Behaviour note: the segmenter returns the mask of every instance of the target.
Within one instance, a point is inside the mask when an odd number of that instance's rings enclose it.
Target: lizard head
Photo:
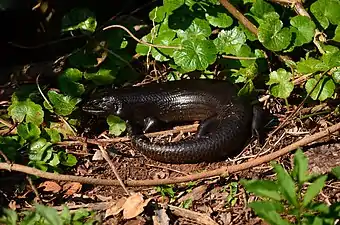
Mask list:
[[[86,101],[84,105],[82,106],[82,110],[87,113],[99,116],[106,116],[111,115],[122,116],[122,101],[117,97],[108,95],[104,96],[99,96],[89,99],[91,100]]]

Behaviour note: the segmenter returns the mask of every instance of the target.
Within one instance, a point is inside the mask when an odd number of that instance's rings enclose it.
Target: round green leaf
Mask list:
[[[323,101],[331,97],[334,93],[335,89],[335,85],[334,81],[331,78],[327,77],[323,77],[325,78],[321,78],[321,80],[312,92],[311,92],[313,88],[317,83],[317,79],[313,78],[309,79],[306,83],[305,88],[308,93],[310,93],[311,98],[314,100],[318,100]],[[317,78],[321,76],[316,76]]]
[[[296,16],[291,19],[290,24],[294,27],[291,27],[291,31],[295,33],[296,35],[296,37],[294,41],[294,46],[301,46],[306,43],[308,43],[312,41],[314,36],[314,33],[316,26],[313,21],[306,16],[302,16],[298,15],[300,16]]]
[[[24,139],[28,141],[38,139],[41,133],[41,132],[38,126],[30,122],[26,123],[20,123],[17,128],[18,135],[20,136]]]
[[[63,92],[69,95],[75,96],[79,96],[83,94],[85,91],[84,85],[80,83],[76,82],[82,79],[83,75],[83,73],[79,70],[75,68],[67,68],[58,78],[60,89]]]
[[[61,164],[65,166],[71,167],[76,165],[77,163],[77,159],[74,155],[66,153],[62,151],[60,151],[59,153],[58,151],[58,156]]]
[[[267,85],[270,85],[270,92],[273,96],[281,98],[285,98],[285,99],[289,97],[291,92],[293,91],[294,87],[293,83],[290,81],[292,74],[281,68],[279,70],[271,72],[269,76],[270,76],[270,80],[267,83]]]
[[[179,46],[180,44],[180,39],[178,38],[174,40],[173,39],[175,35],[171,35],[174,33],[168,33],[170,34],[164,33],[162,33],[162,35],[156,38],[155,37],[154,43],[158,45],[167,46]],[[154,59],[158,61],[166,61],[170,60],[170,57],[172,57],[174,50],[175,49],[157,48],[152,48],[151,52]]]
[[[60,142],[61,141],[61,137],[58,131],[58,130],[50,128],[45,128],[46,133],[48,134],[52,143]]]
[[[209,23],[205,20],[197,18],[195,18],[192,22],[190,26],[186,29],[185,30],[179,29],[177,32],[178,37],[179,37],[183,39],[193,39],[191,38],[200,39],[205,39],[205,38],[210,36],[211,34],[211,29]]]
[[[309,58],[305,60],[303,59],[297,63],[297,69],[299,73],[305,74],[312,73],[316,72],[320,70],[320,67],[321,61],[314,58]]]
[[[193,39],[191,40],[186,40],[182,42],[182,49],[175,51],[173,55],[176,64],[186,71],[188,72],[196,70],[204,70],[211,64],[215,62],[216,58],[217,51],[215,46],[213,42],[208,40],[201,40]]]
[[[327,4],[329,0],[317,0],[319,1],[315,1],[311,6],[310,9],[313,14],[323,28],[326,29],[329,25],[329,21],[325,15],[326,14],[326,10]]]
[[[107,122],[109,126],[109,133],[111,134],[115,134],[113,135],[118,136],[123,132],[124,132],[126,128],[126,124],[123,120],[116,116],[112,115],[111,115],[107,117]]]
[[[59,94],[55,91],[49,91],[48,94],[49,101],[50,101],[54,108],[54,112],[59,115],[64,116],[66,116],[72,113],[75,109],[76,104],[77,104],[82,100],[79,98],[74,98],[70,96],[66,96],[61,94]]]
[[[283,24],[279,19],[277,14],[276,12],[274,13],[270,13],[265,16],[265,20],[264,21],[260,23],[260,25],[258,29],[258,38],[261,43],[268,49],[274,51],[279,51],[285,49],[290,44],[291,36],[292,36],[291,31],[287,28],[283,28],[282,30]]]
[[[46,159],[45,155],[44,155],[46,151],[52,144],[46,141],[46,139],[42,138],[40,138],[35,141],[31,143],[30,148],[29,155],[29,159],[33,161],[41,161],[44,159]]]
[[[96,73],[85,72],[84,77],[85,79],[93,81],[96,85],[105,85],[113,83],[116,77],[116,72],[113,70],[100,68]]]
[[[244,32],[238,27],[235,27],[231,30],[223,30],[219,33],[217,38],[214,40],[214,44],[215,44],[218,51],[218,52],[222,53],[231,54],[235,55],[238,50],[245,44],[246,40],[246,36]]]
[[[49,165],[55,167],[60,164],[60,161],[58,155],[56,153],[52,153],[52,154],[51,158],[48,162]]]
[[[15,122],[19,122],[20,123],[24,121],[24,118],[26,122],[32,122],[33,124],[40,125],[43,121],[44,113],[41,106],[33,102],[29,99],[25,100],[27,101],[18,101],[12,102],[12,103],[8,108],[8,112],[9,114]]]
[[[163,0],[163,4],[166,11],[169,12],[173,11],[180,7],[184,4],[185,0]]]
[[[226,13],[225,9],[222,7],[220,8],[214,8],[210,10],[207,11],[207,13],[205,13],[205,17],[209,23],[213,26],[222,28],[226,28],[232,25],[233,21],[233,19],[229,16]]]
[[[166,15],[166,7],[162,6],[161,6],[154,8],[149,14],[149,16],[150,20],[155,22],[159,23],[163,21]]]
[[[263,18],[265,14],[272,12],[275,12],[275,10],[273,6],[269,3],[263,0],[255,0],[257,1],[253,1],[252,0],[253,4],[250,10],[250,11],[254,16],[259,18]]]

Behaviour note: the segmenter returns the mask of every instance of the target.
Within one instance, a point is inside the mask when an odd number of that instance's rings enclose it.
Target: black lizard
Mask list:
[[[203,162],[220,161],[239,152],[245,145],[258,125],[257,121],[260,114],[253,108],[248,99],[237,96],[237,92],[235,86],[226,81],[210,80],[189,80],[173,81],[162,83],[153,83],[141,86],[120,88],[94,97],[85,103],[82,109],[86,112],[100,116],[116,115],[127,121],[132,142],[136,148],[149,158],[159,161],[169,163],[194,163]],[[197,121],[201,121],[196,138],[172,143],[152,143],[144,136],[142,131],[147,132],[153,131],[163,123],[190,121]]]

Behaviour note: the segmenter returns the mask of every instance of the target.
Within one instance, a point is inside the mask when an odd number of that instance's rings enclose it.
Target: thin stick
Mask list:
[[[130,194],[123,182],[116,168],[113,163],[110,159],[109,155],[108,155],[106,150],[100,145],[98,145],[99,148],[104,159],[107,161],[115,175],[121,186],[129,197]]]
[[[309,135],[298,141],[270,154],[258,158],[238,165],[226,166],[213,170],[185,176],[168,179],[159,179],[151,180],[153,179],[141,180],[129,180],[124,182],[126,186],[151,186],[171,184],[187,182],[202,179],[229,174],[246,170],[251,168],[273,160],[290,152],[298,148],[306,145],[340,130],[340,123],[338,123],[324,130],[309,136]],[[0,170],[16,171],[41,177],[43,178],[61,181],[71,181],[90,184],[112,186],[116,186],[120,185],[120,181],[109,179],[101,179],[70,175],[65,175],[46,172],[30,167],[17,164],[0,163]]]

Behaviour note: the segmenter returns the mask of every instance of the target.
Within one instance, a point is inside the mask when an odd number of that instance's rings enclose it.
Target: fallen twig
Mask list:
[[[288,153],[298,148],[306,145],[326,136],[339,130],[340,130],[340,122],[330,127],[315,134],[306,137],[277,151],[272,153],[247,162],[237,165],[228,166],[222,167],[218,169],[190,175],[168,179],[157,179],[153,180],[149,179],[145,180],[129,180],[123,182],[127,186],[152,186],[187,182],[227,174],[238,172],[251,168],[270,161],[275,159]],[[43,178],[61,181],[72,181],[82,183],[101,185],[112,186],[116,186],[120,185],[118,180],[105,179],[101,179],[78,176],[70,175],[65,175],[46,172],[30,167],[17,164],[0,163],[0,170],[16,171],[41,177]]]
[[[75,145],[83,145],[84,143],[100,145],[101,144],[108,143],[106,144],[112,143],[125,142],[130,141],[130,137],[120,137],[105,139],[88,139],[76,137],[70,137],[70,139],[75,139],[71,141],[67,141],[57,142],[56,145],[68,145],[66,146]],[[146,137],[156,137],[162,135],[170,135],[182,132],[184,133],[189,132],[195,132],[200,124],[191,124],[193,125],[179,126],[173,128],[175,129],[169,130],[156,132],[150,133],[145,134]]]
[[[108,163],[113,171],[116,177],[120,184],[120,185],[124,190],[129,197],[130,194],[123,182],[116,168],[110,159],[109,155],[108,155],[106,150],[100,145],[98,145],[99,148],[103,157]]]

